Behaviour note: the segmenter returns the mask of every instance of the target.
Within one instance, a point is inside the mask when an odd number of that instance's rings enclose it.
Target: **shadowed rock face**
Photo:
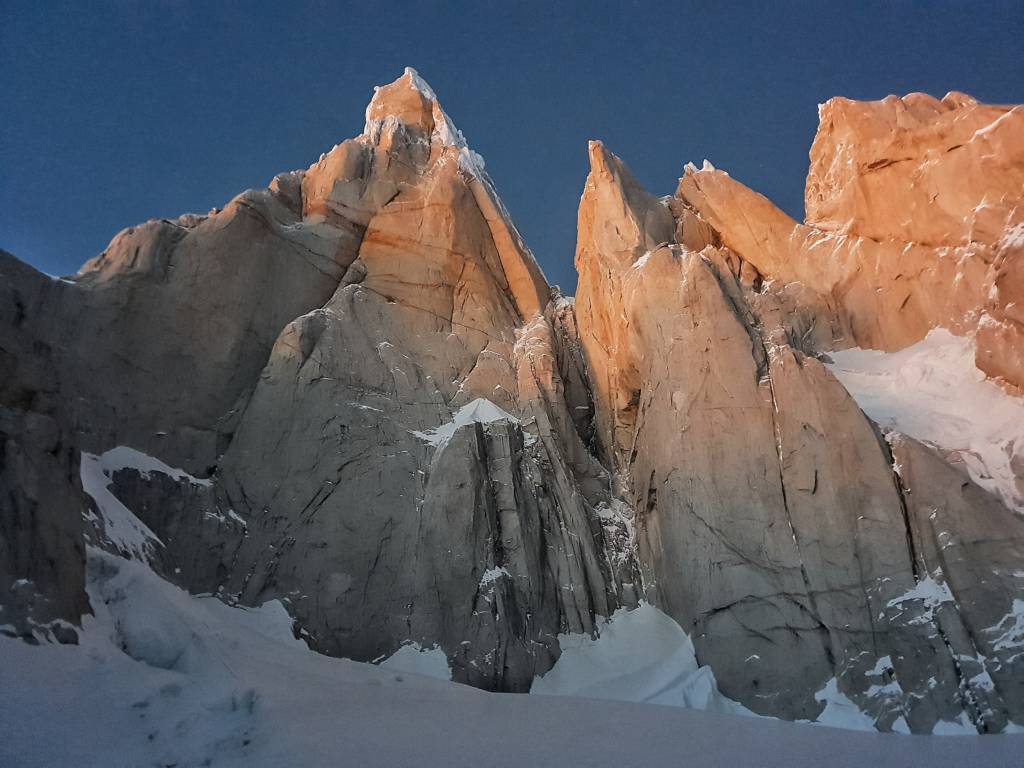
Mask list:
[[[67,641],[88,605],[82,585],[86,544],[145,559],[185,588],[250,605],[281,598],[310,646],[329,654],[373,661],[410,642],[443,648],[457,680],[490,689],[523,691],[557,659],[559,632],[595,632],[597,618],[646,597],[679,621],[726,693],[759,713],[813,719],[823,707],[814,696],[832,680],[885,730],[902,718],[917,732],[965,715],[983,732],[1024,718],[1019,649],[1002,624],[1024,589],[1024,523],[931,449],[901,436],[882,437],[816,355],[851,343],[897,350],[939,325],[978,333],[979,365],[1010,382],[1019,382],[1019,110],[914,96],[866,105],[837,99],[824,106],[808,183],[808,224],[798,224],[720,171],[688,169],[674,198],[656,199],[597,141],[580,206],[576,301],[554,295],[503,207],[483,165],[414,70],[374,94],[363,134],[333,148],[307,170],[288,173],[210,213],[127,229],[72,279],[51,280],[0,252],[0,492],[0,622],[10,634]],[[964,181],[931,220],[928,199],[954,176]],[[114,446],[129,446],[158,459],[116,464]],[[132,539],[104,505],[124,504]]]

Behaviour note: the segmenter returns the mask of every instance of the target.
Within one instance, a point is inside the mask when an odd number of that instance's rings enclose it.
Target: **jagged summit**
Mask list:
[[[483,157],[469,148],[465,137],[441,106],[437,95],[428,83],[412,67],[406,67],[404,73],[392,83],[374,88],[374,95],[367,107],[363,135],[367,137],[379,137],[383,130],[401,125],[418,139],[424,139],[429,143],[436,142],[445,147],[452,147],[458,150],[458,162],[462,169],[481,177],[485,175]]]
[[[1024,438],[1020,402],[979,377],[969,358],[975,337],[993,375],[1024,382],[1022,319],[1021,113],[954,98],[940,108],[923,98],[826,105],[811,159],[817,209],[801,224],[711,164],[687,167],[673,197],[653,197],[600,141],[589,143],[591,167],[579,206],[576,302],[554,296],[475,155],[423,79],[411,69],[373,93],[362,134],[339,144],[306,170],[278,175],[266,189],[248,190],[206,217],[151,222],[118,235],[85,280],[57,282],[0,255],[0,633],[69,640],[111,564],[127,557],[185,589],[250,607],[276,600],[314,651],[366,661],[431,649],[458,683],[523,692],[564,657],[566,634],[601,635],[605,618],[646,599],[678,624],[715,689],[762,715],[827,721],[836,707],[881,730],[1001,730],[1024,720],[1024,518]],[[918,434],[952,398],[945,391],[919,398],[922,376],[901,379],[902,400],[883,391],[875,424],[829,362],[907,350],[945,328],[966,361],[976,408],[936,435]],[[984,434],[970,421],[988,410]]]
[[[366,110],[366,124],[363,134],[368,136],[378,130],[380,123],[390,120],[402,124],[408,129],[423,133],[450,146],[465,147],[467,142],[441,107],[435,92],[411,67],[407,67],[403,75],[387,85],[375,87],[373,96]]]

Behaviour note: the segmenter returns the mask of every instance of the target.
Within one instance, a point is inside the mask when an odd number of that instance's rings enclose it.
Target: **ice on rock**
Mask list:
[[[1010,612],[999,622],[987,631],[997,636],[993,643],[993,649],[998,650],[1020,650],[1019,656],[1024,654],[1024,599],[1015,599]]]
[[[511,575],[505,567],[494,567],[485,571],[482,575],[479,584],[480,587],[487,587],[494,584],[499,579],[503,577],[511,577]]]

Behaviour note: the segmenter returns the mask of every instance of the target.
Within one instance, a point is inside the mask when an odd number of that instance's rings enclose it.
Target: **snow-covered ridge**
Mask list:
[[[83,491],[93,499],[102,520],[104,533],[108,541],[120,551],[141,560],[146,559],[155,546],[164,546],[155,533],[137,518],[109,489],[112,476],[112,468],[104,465],[103,457],[83,452],[80,461],[80,478]],[[93,519],[88,514],[86,519]]]
[[[829,353],[834,362],[828,366],[869,417],[885,429],[893,429],[952,453],[963,461],[970,476],[977,484],[997,494],[1012,509],[1024,513],[1024,478],[1020,477],[1014,467],[1024,462],[1024,399],[1009,395],[974,366],[975,342],[973,336],[956,336],[944,329],[933,329],[923,340],[895,353],[855,348]]]
[[[182,469],[172,467],[160,460],[128,446],[119,446],[105,452],[99,456],[100,463],[105,472],[112,472],[124,469],[133,469],[138,471],[147,478],[154,472],[165,475],[176,481],[185,482],[204,487],[209,487],[213,482],[209,479],[197,478]]]
[[[445,652],[440,647],[424,648],[418,643],[407,643],[398,649],[395,653],[379,662],[379,666],[394,672],[404,672],[438,680],[451,681],[452,677],[452,671]]]
[[[114,472],[125,469],[135,469],[147,478],[153,473],[163,474],[178,482],[185,482],[202,487],[209,487],[212,481],[195,477],[181,469],[172,467],[157,459],[128,446],[118,446],[99,455],[83,452],[80,461],[80,479],[83,489],[95,502],[103,523],[103,531],[109,542],[123,553],[142,560],[146,559],[156,546],[164,546],[158,536],[131,512],[109,489]],[[229,513],[239,519],[235,512]]]

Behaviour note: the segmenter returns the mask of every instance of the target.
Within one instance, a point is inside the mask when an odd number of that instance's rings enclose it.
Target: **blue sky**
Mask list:
[[[245,188],[265,185],[276,172],[306,167],[333,144],[359,133],[373,85],[389,82],[411,65],[433,86],[448,113],[484,158],[502,196],[551,281],[573,291],[576,210],[587,170],[586,140],[598,137],[625,160],[643,184],[656,194],[670,194],[685,162],[708,159],[800,218],[803,186],[818,103],[834,95],[874,99],[892,93],[965,91],[986,102],[1024,102],[1024,2],[747,3],[627,2],[550,3],[82,2],[0,0],[0,246],[49,273],[69,273],[104,247],[119,229],[145,220],[218,207]]]

